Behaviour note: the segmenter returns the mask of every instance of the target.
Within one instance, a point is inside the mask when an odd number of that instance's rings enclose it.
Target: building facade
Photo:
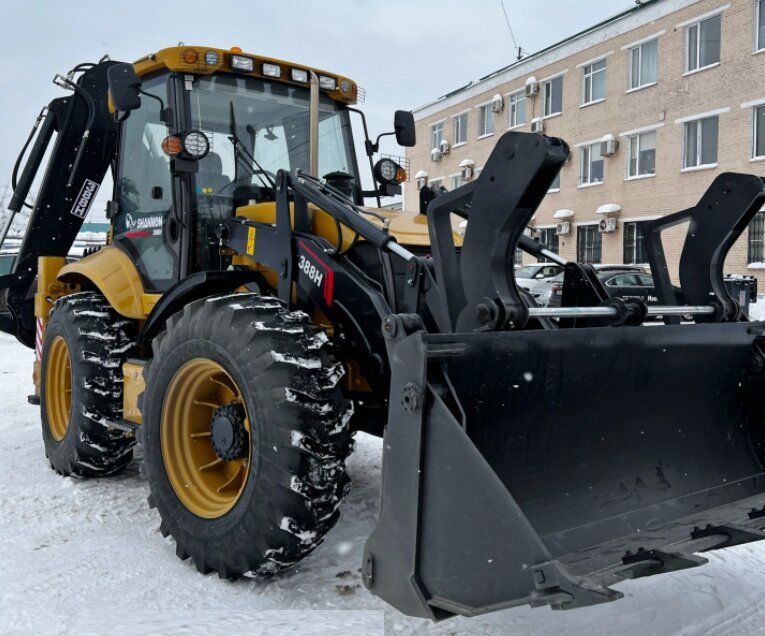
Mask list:
[[[649,0],[622,14],[414,110],[419,144],[407,152],[412,175],[420,175],[405,185],[405,209],[418,209],[417,184],[442,185],[450,190],[479,173],[499,136],[508,130],[533,131],[565,139],[571,148],[571,156],[532,221],[533,232],[567,259],[597,263],[647,263],[638,224],[692,206],[720,172],[733,171],[765,175],[765,0]],[[760,212],[728,255],[725,273],[758,275],[765,267],[765,212]],[[670,265],[676,267],[686,227],[681,226],[665,232],[665,249]],[[533,259],[523,254],[524,263]]]

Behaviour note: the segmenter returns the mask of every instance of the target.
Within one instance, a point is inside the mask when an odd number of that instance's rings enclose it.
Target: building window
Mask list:
[[[436,180],[431,180],[429,183],[430,188],[435,192],[438,193],[443,186],[443,179],[434,179]]]
[[[656,132],[652,131],[633,135],[628,138],[628,144],[629,146],[628,155],[627,178],[633,178],[640,176],[655,175]]]
[[[550,251],[557,253],[559,252],[559,237],[556,232],[556,228],[551,228],[539,229],[539,241]],[[538,256],[538,262],[552,262],[543,256]]]
[[[657,79],[658,61],[658,38],[634,47],[630,49],[630,58],[629,75],[630,89],[635,89],[656,83]]]
[[[756,43],[756,49],[761,50],[765,49],[765,0],[757,0]]]
[[[628,222],[623,225],[624,230],[623,259],[623,264],[642,264],[648,262],[643,236],[641,230],[642,222]]]
[[[461,175],[456,175],[452,177],[452,183],[453,189],[459,188],[464,182]]]
[[[517,266],[521,266],[523,262],[523,251],[519,248],[517,246],[514,252],[514,265]]]
[[[684,147],[684,168],[696,167],[716,164],[718,155],[718,142],[719,116],[685,122]]]
[[[755,264],[765,263],[765,211],[760,211],[754,217],[750,223],[749,227],[748,248],[748,264]]]
[[[605,99],[606,95],[606,60],[603,59],[583,67],[583,92],[582,105]]]
[[[562,109],[563,76],[559,76],[545,82],[543,91],[544,99],[543,114],[545,117],[561,113]]]
[[[692,24],[686,27],[686,72],[697,70],[716,64],[720,62],[721,28],[721,13]]]
[[[524,91],[519,91],[508,96],[509,127],[512,128],[525,124],[526,114],[526,100]]]
[[[602,248],[602,236],[596,223],[592,225],[582,225],[577,227],[577,260],[581,263],[592,263],[597,264],[601,262]]]
[[[494,117],[490,104],[479,106],[479,120],[478,135],[479,137],[495,133],[494,132]]]
[[[559,172],[550,186],[548,192],[551,191],[559,191],[560,189],[560,172]]]
[[[431,125],[431,149],[440,149],[440,145],[443,138],[443,121],[435,124]]]
[[[596,143],[580,148],[580,159],[581,163],[580,172],[580,185],[602,183],[604,178],[604,161],[601,152],[601,141]]]
[[[454,117],[454,145],[466,143],[467,139],[467,127],[468,113],[463,113]]]
[[[765,105],[753,108],[753,139],[752,158],[765,158]]]

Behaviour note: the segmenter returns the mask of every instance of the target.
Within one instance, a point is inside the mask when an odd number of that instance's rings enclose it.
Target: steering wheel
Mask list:
[[[213,194],[221,195],[226,191],[236,185],[242,183],[246,183],[246,185],[256,185],[263,187],[270,188],[272,183],[276,183],[276,175],[270,171],[266,170],[255,170],[251,174],[232,181],[221,188],[218,192]],[[262,183],[253,183],[252,177],[259,174],[265,175],[265,179],[262,180]]]

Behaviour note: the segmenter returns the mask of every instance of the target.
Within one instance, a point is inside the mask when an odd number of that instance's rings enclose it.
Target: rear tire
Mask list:
[[[309,325],[306,313],[286,311],[276,299],[243,293],[206,299],[190,304],[168,321],[167,330],[153,342],[154,357],[145,367],[146,390],[139,399],[143,416],[141,431],[147,477],[151,492],[149,503],[160,511],[162,534],[174,536],[179,558],[192,557],[199,572],[217,571],[221,578],[233,578],[246,573],[270,575],[289,567],[312,551],[339,519],[338,506],[350,487],[344,463],[354,444],[347,425],[353,405],[343,398],[339,384],[343,368],[326,352],[326,335]],[[224,449],[214,444],[213,416],[235,421],[237,442]]]
[[[134,322],[118,315],[100,294],[88,292],[66,296],[58,300],[52,311],[45,332],[41,370],[41,407],[42,433],[46,454],[53,469],[63,475],[73,474],[85,477],[95,477],[113,474],[125,468],[131,461],[135,438],[127,433],[110,427],[110,423],[122,417],[122,365],[134,347]]]

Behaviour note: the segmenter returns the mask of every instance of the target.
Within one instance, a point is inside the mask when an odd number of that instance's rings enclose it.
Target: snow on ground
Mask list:
[[[43,452],[38,410],[25,402],[31,387],[32,353],[6,334],[0,334],[0,615],[0,634],[195,634],[252,633],[351,636],[430,634],[448,635],[467,634],[543,636],[564,634],[681,635],[765,634],[765,546],[753,544],[710,555],[710,564],[695,570],[626,582],[616,586],[626,594],[622,601],[567,613],[524,607],[470,619],[457,618],[438,624],[402,616],[365,590],[359,573],[363,544],[374,525],[380,477],[381,443],[374,438],[360,434],[349,468],[354,484],[337,526],[315,552],[288,573],[268,580],[221,581],[216,575],[200,576],[191,563],[176,559],[174,542],[159,535],[159,515],[146,504],[148,487],[135,462],[119,477],[95,480],[60,478],[49,468]]]

